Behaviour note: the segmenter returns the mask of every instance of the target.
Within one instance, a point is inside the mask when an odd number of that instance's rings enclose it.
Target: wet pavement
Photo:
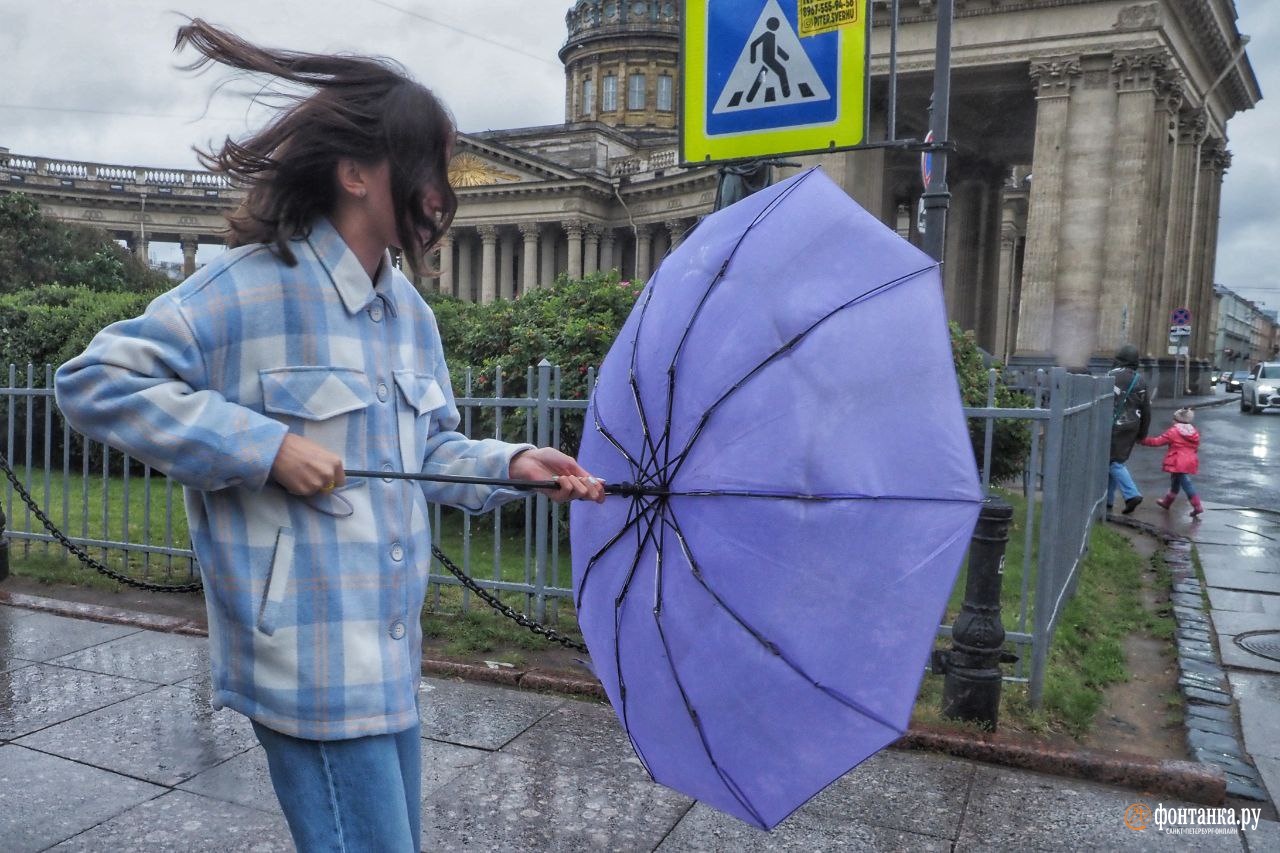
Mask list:
[[[1169,479],[1160,469],[1163,448],[1136,448],[1129,466],[1146,498],[1133,517],[1190,542],[1200,566],[1203,594],[1202,604],[1236,708],[1236,731],[1273,804],[1280,803],[1280,499],[1280,417],[1269,413],[1250,415],[1238,412],[1238,395],[1219,394],[1183,401],[1197,407],[1196,423],[1201,432],[1200,474],[1193,476],[1207,511],[1198,519],[1192,519],[1182,496],[1167,511],[1154,503],[1165,492]],[[1156,400],[1152,434],[1167,427],[1175,403]]]
[[[1125,812],[1134,803],[1179,805],[1122,789],[921,752],[886,750],[848,774],[767,835],[648,781],[609,708],[597,703],[467,682],[423,679],[423,849],[434,851],[465,850],[773,851],[1106,849],[1111,850],[1280,850],[1280,824],[1264,821],[1259,830],[1188,838],[1126,828]],[[284,851],[292,847],[271,789],[264,757],[245,718],[208,707],[207,655],[201,639],[0,606],[0,848],[7,853],[47,850],[122,851]],[[1274,686],[1257,671],[1232,670],[1233,685],[1260,698],[1241,700],[1246,738],[1262,752],[1280,743],[1276,717],[1251,711],[1275,702]]]

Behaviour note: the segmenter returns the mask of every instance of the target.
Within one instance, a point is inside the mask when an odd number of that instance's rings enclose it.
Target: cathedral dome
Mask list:
[[[566,122],[596,121],[622,128],[675,128],[678,99],[679,39],[680,4],[672,0],[579,0],[566,14],[568,37],[559,54],[566,70]]]

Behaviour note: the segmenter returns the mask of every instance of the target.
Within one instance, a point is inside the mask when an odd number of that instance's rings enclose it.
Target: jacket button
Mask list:
[[[380,301],[375,301],[368,309],[370,318],[375,322],[380,322],[383,317],[383,309]]]
[[[401,561],[404,556],[404,550],[401,544],[397,542],[398,543],[393,544],[390,550],[390,555],[393,560],[397,562]]]
[[[376,394],[379,401],[384,402],[386,401],[389,395],[389,391],[388,386],[384,383],[379,383],[376,390]]]
[[[406,628],[403,622],[397,620],[391,624],[389,632],[392,639],[399,640],[405,636],[406,632]]]

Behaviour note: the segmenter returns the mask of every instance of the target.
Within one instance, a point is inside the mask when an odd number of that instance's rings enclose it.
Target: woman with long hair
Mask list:
[[[417,851],[420,833],[420,621],[431,557],[428,500],[483,513],[521,495],[513,490],[462,484],[423,484],[388,478],[345,481],[343,468],[558,481],[552,500],[603,499],[603,488],[571,458],[551,448],[463,437],[434,315],[390,259],[393,248],[417,271],[449,225],[458,204],[446,178],[456,132],[448,111],[432,93],[387,60],[264,49],[197,19],[178,29],[177,46],[198,52],[192,70],[212,63],[292,85],[295,93],[264,130],[201,155],[203,163],[247,188],[246,201],[229,219],[231,249],[151,304],[142,316],[109,326],[57,373],[56,397],[69,422],[84,434],[123,450],[181,482],[206,594],[215,705],[247,714],[267,756],[273,784],[299,850]]]

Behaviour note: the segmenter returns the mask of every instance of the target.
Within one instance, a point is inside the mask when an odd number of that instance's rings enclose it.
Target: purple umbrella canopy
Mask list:
[[[982,494],[957,388],[938,265],[863,210],[820,171],[810,169],[704,219],[666,259],[649,282],[603,364],[590,402],[579,461],[606,482],[636,484],[632,494],[571,508],[571,536],[578,619],[597,674],[641,761],[655,780],[761,828],[772,828],[813,795],[905,732],[941,617],[978,514]]]

